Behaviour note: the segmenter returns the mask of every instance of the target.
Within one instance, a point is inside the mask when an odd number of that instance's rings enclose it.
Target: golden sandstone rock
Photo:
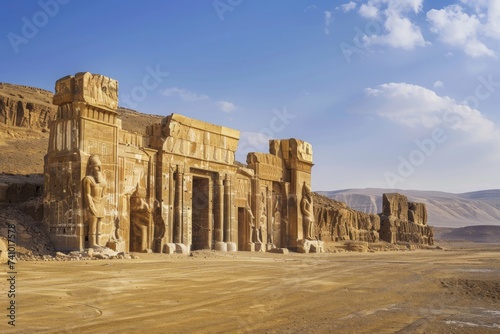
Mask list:
[[[238,147],[239,131],[211,124],[176,114],[165,117],[160,123],[148,125],[144,136],[123,130],[117,114],[118,82],[100,75],[85,73],[58,79],[53,100],[58,107],[57,118],[51,123],[48,153],[45,157],[44,224],[57,250],[80,250],[90,247],[109,247],[117,251],[142,251],[171,252],[175,249],[184,253],[196,249],[259,250],[266,251],[282,248],[305,251],[302,240],[307,238],[303,228],[312,225],[311,218],[301,205],[310,194],[302,189],[311,185],[312,149],[310,144],[297,139],[273,140],[270,144],[270,153],[249,153],[247,167],[235,163],[235,153]],[[314,240],[313,250],[321,251],[321,241]],[[307,202],[306,209],[312,211],[312,202]]]
[[[405,198],[389,195],[381,222],[379,216],[363,214],[342,206],[332,206],[325,202],[316,207],[315,196],[311,192],[311,174],[313,163],[312,145],[299,139],[270,140],[269,153],[250,152],[245,166],[234,161],[239,139],[239,131],[174,114],[148,126],[143,134],[129,132],[121,128],[121,122],[118,118],[118,81],[88,72],[58,79],[53,102],[58,106],[57,117],[51,122],[49,145],[44,168],[44,225],[56,249],[63,251],[81,251],[87,248],[101,249],[107,247],[117,252],[140,251],[144,252],[183,253],[203,249],[287,252],[285,248],[300,252],[321,252],[324,248],[323,240],[354,240],[372,242],[382,239],[392,242],[409,239],[428,244],[431,239],[426,222],[425,206],[413,205],[409,214],[416,222],[408,222],[408,204]],[[413,237],[417,231],[426,237]]]

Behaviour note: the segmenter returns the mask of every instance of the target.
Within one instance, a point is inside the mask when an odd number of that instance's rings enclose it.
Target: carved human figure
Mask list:
[[[162,212],[160,202],[157,200],[155,200],[154,203],[153,219],[154,227],[154,237],[156,250],[161,253],[162,247],[162,239],[164,238],[166,231],[166,224],[162,216]]]
[[[268,221],[267,220],[267,210],[266,197],[263,191],[261,194],[260,215],[259,221],[260,225],[259,227],[261,236],[262,241],[265,245],[268,241],[267,228]]]
[[[151,219],[151,210],[149,205],[146,201],[146,189],[142,188],[138,186],[136,190],[132,195],[130,199],[130,206],[131,232],[130,249],[133,251],[138,251],[142,252],[148,248],[148,237],[148,229]]]
[[[304,182],[302,194],[301,209],[303,220],[304,239],[314,240],[313,229],[314,222],[313,209],[313,205],[312,192],[310,187]]]
[[[282,220],[282,208],[283,210],[282,199],[280,195],[276,196],[274,209],[273,216],[273,244],[277,245],[280,241],[281,226]]]
[[[104,210],[104,197],[106,186],[106,181],[103,174],[101,161],[97,155],[93,155],[89,158],[88,165],[88,175],[83,180],[83,193],[89,220],[89,229],[88,233],[89,247],[100,247],[99,242],[99,235],[102,221],[105,215]]]
[[[254,216],[250,206],[248,199],[245,205],[245,211],[246,209],[249,225],[249,241],[248,239],[249,244],[253,243],[254,241],[258,243],[262,243],[261,242],[258,231],[256,230],[255,221],[255,216]]]

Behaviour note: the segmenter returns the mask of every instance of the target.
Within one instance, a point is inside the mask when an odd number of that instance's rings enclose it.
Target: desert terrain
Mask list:
[[[221,253],[205,251],[196,252],[189,256],[157,254],[138,254],[140,258],[135,260],[103,260],[62,262],[52,261],[22,261],[17,264],[18,275],[17,318],[15,329],[8,328],[5,319],[1,325],[3,333],[129,333],[133,332],[166,333],[446,333],[499,333],[500,326],[500,245],[462,243],[440,243],[443,249],[365,253],[352,252],[317,254]]]

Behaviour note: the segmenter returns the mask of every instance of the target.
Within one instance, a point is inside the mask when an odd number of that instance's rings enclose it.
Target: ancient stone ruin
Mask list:
[[[186,252],[201,249],[263,251],[286,248],[301,252],[320,251],[323,245],[312,232],[314,223],[311,189],[312,148],[309,143],[295,139],[270,141],[270,153],[249,153],[246,167],[234,162],[239,139],[238,131],[175,114],[165,117],[162,122],[148,126],[145,136],[123,130],[117,113],[118,99],[118,81],[86,72],[58,79],[53,100],[58,107],[57,118],[51,123],[48,153],[45,157],[44,224],[57,250],[81,250],[88,247],[107,247],[122,251]]]
[[[345,203],[339,202],[317,195],[315,197],[314,215],[318,226],[319,239],[325,241],[359,241],[370,242],[385,241],[390,243],[405,242],[427,245],[434,245],[434,232],[433,227],[427,225],[427,211],[424,203],[415,203],[409,202],[406,196],[395,193],[383,194],[383,212],[379,214],[369,214],[351,209]]]
[[[289,249],[299,252],[322,252],[325,240],[404,241],[432,244],[432,229],[426,226],[426,207],[387,194],[387,208],[381,216],[361,214],[345,207],[314,206],[315,195],[311,193],[312,148],[309,143],[297,139],[271,140],[269,153],[248,153],[246,165],[234,162],[240,131],[207,123],[177,114],[171,114],[158,123],[149,125],[144,135],[122,129],[118,111],[118,81],[88,72],[65,77],[57,81],[53,103],[58,107],[56,119],[50,122],[50,140],[44,168],[44,226],[57,250],[68,251],[107,247],[117,251],[180,253],[203,249],[227,251],[282,251]]]

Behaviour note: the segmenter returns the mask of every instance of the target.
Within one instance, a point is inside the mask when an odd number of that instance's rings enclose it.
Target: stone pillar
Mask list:
[[[217,244],[217,242],[223,242],[223,233],[224,211],[224,189],[223,180],[220,176],[216,181],[216,190],[215,188],[216,194],[215,214],[214,229],[214,240]]]
[[[231,187],[231,181],[228,176],[226,176],[226,180],[224,180],[224,242],[231,242]]]
[[[169,166],[169,170],[168,191],[169,191],[168,198],[168,234],[168,238],[167,242],[172,243],[174,239],[174,232],[175,200],[175,184],[174,180],[175,174],[175,169],[173,166]]]
[[[183,186],[184,172],[183,174],[179,167],[176,174],[175,190],[174,209],[174,226],[173,231],[174,239],[174,243],[182,243],[182,218],[183,208],[182,203],[183,193],[182,188],[183,190]]]

